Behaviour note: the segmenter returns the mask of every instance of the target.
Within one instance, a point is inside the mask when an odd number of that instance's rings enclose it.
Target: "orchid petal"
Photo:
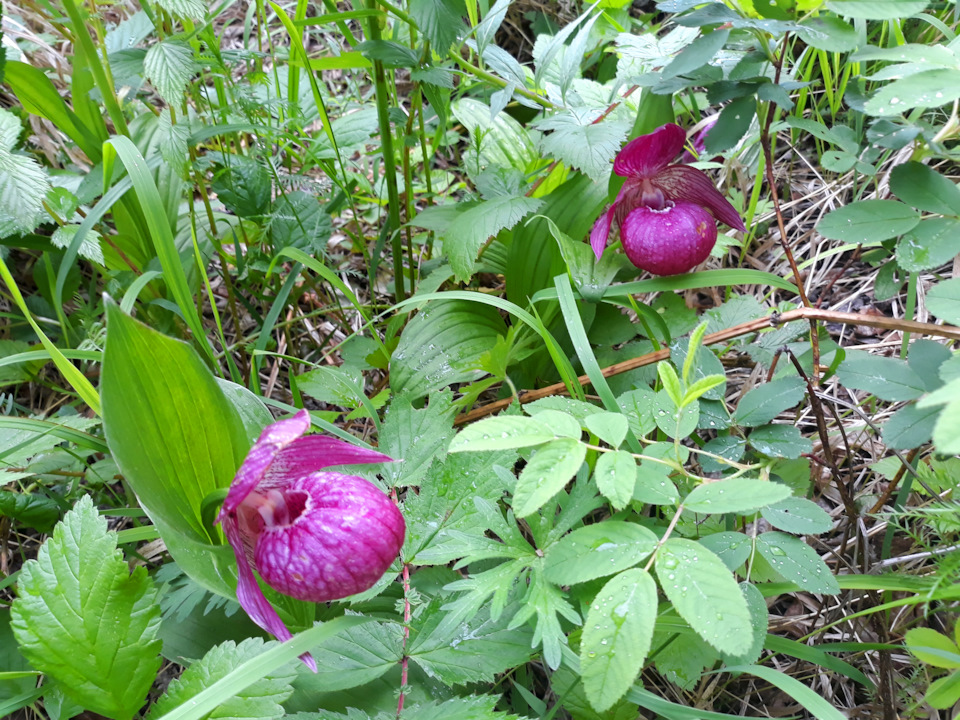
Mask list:
[[[257,583],[245,553],[242,537],[236,519],[228,516],[223,522],[223,528],[236,557],[238,569],[237,598],[242,608],[256,624],[282,642],[290,639],[292,635],[272,606],[266,599]],[[317,672],[316,660],[308,653],[300,656],[303,661],[313,672]]]
[[[596,220],[590,235],[590,243],[597,259],[599,260],[607,244],[612,222],[614,218],[617,205],[615,202]]]
[[[391,457],[375,451],[358,447],[339,439],[318,435],[311,435],[299,437],[277,452],[263,478],[263,486],[268,487],[281,485],[303,476],[331,466],[393,462]]]
[[[262,432],[239,469],[225,499],[216,522],[222,521],[229,514],[235,512],[246,497],[260,484],[271,465],[283,448],[301,438],[310,426],[310,417],[306,410],[302,410],[291,417],[268,425]]]
[[[737,230],[745,231],[745,225],[736,210],[716,188],[708,176],[701,171],[685,165],[672,165],[658,172],[652,180],[653,184],[660,188],[668,199],[677,202],[690,202],[709,209],[718,220]]]
[[[651,178],[668,165],[683,149],[686,139],[685,131],[676,124],[668,123],[658,128],[650,134],[640,136],[629,142],[616,157],[614,164],[614,172],[618,175],[624,177]]]

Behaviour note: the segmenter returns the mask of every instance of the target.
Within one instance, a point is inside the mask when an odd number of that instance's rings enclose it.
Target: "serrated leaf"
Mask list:
[[[913,229],[920,220],[918,212],[901,202],[890,200],[865,200],[850,203],[827,214],[817,225],[817,231],[826,238],[855,243],[874,243],[901,235]]]
[[[913,161],[894,166],[890,176],[890,189],[904,202],[923,211],[944,215],[960,215],[960,188],[938,172],[920,162]]]
[[[899,409],[882,425],[881,434],[886,445],[891,448],[899,450],[909,450],[920,446],[930,441],[939,413],[939,408],[935,406],[921,408],[912,403]]]
[[[204,18],[206,10],[205,3],[201,0],[157,0],[157,4],[169,12],[178,16],[195,20],[200,20]]]
[[[436,457],[445,451],[453,434],[453,418],[456,412],[448,391],[432,394],[426,407],[417,410],[406,398],[395,398],[391,403],[381,427],[379,450],[393,458],[395,462],[383,464],[381,473],[391,487],[401,485],[414,485],[418,483]]]
[[[544,573],[547,579],[559,585],[571,585],[614,574],[631,567],[645,559],[656,548],[657,538],[652,531],[638,524],[615,520],[605,520],[573,531],[546,550],[544,558]]]
[[[193,73],[193,51],[187,44],[174,40],[167,40],[158,43],[149,48],[144,59],[144,72],[159,94],[168,104],[178,107],[182,102],[187,83]]]
[[[602,181],[610,171],[611,163],[618,152],[629,130],[628,126],[616,121],[592,122],[599,117],[600,111],[581,108],[560,112],[537,123],[539,129],[552,132],[545,136],[542,142],[544,152],[583,172],[596,182]]]
[[[754,388],[741,397],[734,415],[734,421],[743,426],[759,426],[770,422],[782,412],[794,406],[802,399],[805,389],[803,381],[798,377],[786,377],[777,379]]]
[[[519,448],[539,445],[555,439],[556,435],[551,429],[538,421],[535,417],[511,416],[499,416],[478,421],[462,429],[450,444],[449,453],[460,452]]]
[[[586,455],[586,446],[579,441],[567,438],[562,438],[553,441],[540,448],[523,469],[517,481],[513,498],[514,511],[518,517],[525,517],[535,512],[561,490],[579,469]]]
[[[749,610],[752,629],[752,642],[750,647],[746,652],[735,656],[724,653],[724,661],[728,664],[751,664],[757,661],[762,654],[767,636],[769,621],[769,615],[765,599],[759,589],[754,584],[745,581],[738,584],[743,594]]]
[[[403,654],[403,628],[399,623],[379,622],[350,627],[339,633],[311,651],[317,663],[318,670],[317,674],[303,674],[297,682],[299,692],[310,691],[328,692],[356,687],[370,683],[396,666]]]
[[[692,540],[669,538],[657,553],[656,570],[661,586],[681,617],[708,643],[719,650],[732,655],[742,655],[749,651],[753,637],[750,613],[743,595],[733,575],[716,555]]]
[[[0,489],[0,516],[9,518],[27,527],[46,533],[50,532],[61,517],[61,507],[55,500],[40,493],[16,492]]]
[[[268,228],[274,241],[274,247],[294,247],[314,255],[323,255],[332,232],[332,221],[316,197],[300,190],[278,196],[271,208]]]
[[[729,570],[734,571],[746,562],[751,555],[752,547],[750,540],[743,532],[723,531],[703,536],[699,541],[706,548],[717,555]]]
[[[867,391],[884,400],[893,401],[902,401],[915,399],[921,396],[926,390],[924,382],[905,361],[852,350],[846,352],[846,357],[837,369],[837,375],[841,383],[850,388]]]
[[[78,251],[80,256],[102,265],[104,261],[103,253],[100,245],[101,235],[96,231],[91,229],[82,240]],[[61,249],[65,249],[71,245],[81,225],[65,225],[57,228],[51,237],[51,244]]]
[[[554,670],[560,666],[563,645],[567,644],[567,638],[558,616],[563,616],[570,622],[577,625],[581,624],[581,617],[566,598],[565,593],[551,583],[547,581],[543,573],[535,570],[532,574],[527,590],[520,602],[520,608],[510,623],[509,628],[516,628],[526,623],[535,616],[536,620],[534,628],[533,646],[542,646],[544,659],[549,667]]]
[[[408,11],[431,44],[434,49],[443,56],[462,31],[466,29],[462,16],[465,10],[464,2],[456,0],[410,0]]]
[[[798,585],[803,589],[812,592],[826,594],[836,594],[840,591],[838,583],[819,555],[808,545],[800,539],[780,532],[773,531],[761,534],[757,539],[757,547],[760,553],[783,578]]]
[[[645,436],[657,427],[655,418],[654,399],[654,392],[648,387],[644,386],[624,393],[618,396],[617,401],[633,432],[639,437]]]
[[[707,514],[714,513],[733,513],[746,514],[780,501],[790,496],[790,488],[781,484],[749,477],[734,477],[701,484],[688,494],[683,503],[685,508],[694,512]]]
[[[178,679],[172,680],[165,694],[151,707],[148,719],[154,720],[182,705],[233,671],[239,664],[254,659],[276,643],[265,643],[261,638],[250,638],[238,644],[228,641],[211,649],[201,660],[189,666]],[[248,720],[271,720],[285,716],[285,711],[281,704],[294,692],[291,683],[296,676],[293,666],[289,664],[283,668],[248,686],[223,702],[207,717],[213,719]]]
[[[46,173],[39,163],[32,158],[14,153],[10,147],[0,147],[0,239],[15,234],[25,234],[35,229],[42,211],[42,204],[49,187]],[[13,117],[11,113],[0,109],[0,120],[7,117]],[[16,135],[10,131],[5,134],[4,145],[9,138],[15,139]],[[19,123],[17,123],[17,133],[19,133]]]
[[[629,428],[629,422],[622,414],[602,411],[590,415],[583,419],[588,430],[613,448],[618,448],[625,438]]]
[[[813,502],[805,498],[789,497],[780,502],[765,508],[761,511],[762,516],[774,527],[787,532],[797,534],[819,534],[829,531],[833,526],[833,521],[829,514]]]
[[[117,720],[132,718],[142,705],[160,667],[160,643],[156,638],[160,623],[160,608],[156,601],[156,590],[144,567],[137,567],[132,574],[116,545],[116,534],[109,532],[105,521],[99,516],[89,496],[84,496],[56,527],[52,538],[42,546],[36,558],[24,564],[18,582],[19,596],[13,601],[11,619],[14,632],[22,652],[35,668],[60,682],[66,694],[84,707]]]
[[[650,647],[657,614],[657,586],[649,573],[641,569],[630,569],[620,574],[606,584],[591,605],[587,615],[581,642],[581,674],[588,699],[595,710],[604,711],[614,705],[631,686],[642,668]]]
[[[627,506],[633,497],[637,476],[637,465],[632,455],[624,450],[601,454],[596,463],[594,475],[598,489],[603,496],[608,499],[616,510],[620,510]]]
[[[812,450],[812,442],[801,435],[800,429],[793,425],[777,424],[760,426],[751,432],[748,438],[750,445],[759,452],[772,457],[795,459]]]

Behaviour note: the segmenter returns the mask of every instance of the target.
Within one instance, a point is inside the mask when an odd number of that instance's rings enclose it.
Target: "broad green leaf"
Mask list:
[[[925,299],[926,307],[932,314],[945,321],[956,324],[960,323],[960,277],[948,280],[942,281],[929,290]]]
[[[761,514],[770,524],[779,529],[793,534],[819,534],[829,531],[833,526],[833,519],[815,503],[805,498],[789,497],[762,510]]]
[[[771,424],[756,428],[749,435],[748,440],[751,446],[758,451],[768,456],[794,459],[803,454],[812,450],[812,442],[802,436],[799,428],[793,425],[777,424]]]
[[[658,505],[674,505],[679,502],[680,496],[675,485],[668,477],[669,471],[668,467],[653,461],[645,460],[640,463],[637,472],[637,480],[634,489],[633,499],[642,503]]]
[[[913,272],[936,268],[952,260],[960,251],[960,219],[945,217],[923,218],[914,229],[903,235],[897,245],[896,258],[898,265],[905,270]]]
[[[406,327],[390,361],[393,394],[418,398],[454,383],[477,379],[482,373],[476,369],[477,360],[491,347],[496,339],[506,334],[505,324],[495,308],[463,300],[450,300],[442,302],[434,302],[422,309]]]
[[[754,388],[741,397],[734,415],[735,422],[744,426],[757,426],[767,424],[784,411],[795,406],[803,397],[805,390],[805,385],[799,377],[792,376],[777,379]]]
[[[817,225],[817,231],[826,238],[853,243],[874,243],[901,235],[913,229],[920,221],[920,217],[916,210],[900,202],[892,200],[865,200],[850,203],[827,214]]]
[[[203,0],[158,0],[157,4],[169,12],[185,18],[196,20],[201,20],[205,17],[206,6]]]
[[[920,162],[912,161],[894,166],[890,176],[890,188],[904,203],[923,211],[944,215],[960,215],[960,188],[941,174]]]
[[[607,583],[590,606],[584,627],[581,644],[581,673],[588,699],[595,710],[604,711],[614,705],[631,686],[642,668],[650,647],[657,614],[657,591],[655,582],[646,570],[632,568],[621,573]]]
[[[101,246],[102,236],[94,230],[90,230],[80,243],[78,252],[81,257],[99,264],[104,264],[104,258]],[[80,228],[79,224],[71,224],[58,227],[50,238],[51,244],[60,249],[65,249],[69,247],[76,237],[77,232]]]
[[[699,404],[695,401],[679,409],[665,389],[656,393],[655,402],[656,411],[654,416],[657,426],[671,438],[678,439],[686,437],[696,429],[699,416]]]
[[[637,476],[637,465],[632,455],[624,451],[616,451],[602,454],[597,461],[594,474],[597,487],[602,495],[609,500],[615,509],[620,510],[627,506],[633,497]]]
[[[954,672],[947,676],[936,680],[930,684],[924,698],[926,702],[936,709],[948,709],[954,706],[960,698],[960,672]]]
[[[645,559],[656,548],[657,538],[653,532],[638,524],[615,520],[608,520],[574,530],[558,542],[548,547],[544,556],[544,573],[548,580],[559,585],[571,585],[611,575],[631,567]]]
[[[556,436],[561,437],[565,437],[579,440],[582,435],[582,431],[580,423],[571,415],[565,412],[551,409],[544,409],[536,413],[536,418],[539,423],[546,427],[551,429]]]
[[[555,439],[556,435],[551,429],[538,421],[536,417],[510,416],[504,415],[496,417],[484,419],[469,425],[459,432],[450,444],[449,452],[483,451],[526,447],[539,445]]]
[[[0,239],[15,234],[25,234],[33,231],[39,221],[43,208],[43,202],[49,187],[46,173],[40,164],[31,157],[15,153],[13,147],[20,129],[20,124],[16,116],[6,110],[0,109],[0,186]]]
[[[934,428],[932,439],[938,451],[947,454],[955,454],[960,453],[960,402],[955,401],[946,405],[941,412]]]
[[[888,447],[899,450],[907,450],[916,448],[930,441],[939,413],[939,408],[934,406],[921,408],[916,404],[912,403],[897,410],[882,426],[882,436],[885,443]]]
[[[604,180],[610,170],[610,164],[620,149],[629,129],[625,123],[615,121],[594,122],[600,115],[600,111],[582,108],[575,108],[556,113],[538,122],[537,126],[540,130],[551,131],[543,140],[543,148],[546,153],[581,171],[596,182]]]
[[[683,503],[685,508],[694,512],[707,514],[730,513],[746,514],[778,502],[790,496],[790,488],[781,484],[749,477],[735,477],[702,484],[689,493]]]
[[[644,386],[625,392],[617,397],[617,401],[633,432],[639,437],[645,436],[657,427],[655,416],[655,393],[648,387]]]
[[[293,247],[304,251],[312,255],[323,255],[332,232],[332,222],[329,214],[325,212],[317,197],[302,191],[295,191],[280,195],[274,202],[269,214],[269,228],[275,247]]]
[[[433,49],[443,56],[457,38],[466,28],[462,18],[465,8],[463,3],[456,0],[411,0],[408,6],[410,15],[416,20],[417,26],[430,42]]]
[[[114,304],[107,304],[108,333],[101,378],[104,431],[113,457],[151,519],[159,520],[201,542],[209,542],[214,530],[203,527],[199,513],[202,501],[211,491],[228,486],[251,444],[238,414],[192,347],[164,336],[124,314]]]
[[[895,80],[878,90],[864,105],[864,109],[867,114],[880,117],[896,116],[918,107],[924,108],[939,107],[960,98],[960,69],[931,69]]]
[[[724,661],[728,664],[740,663],[751,664],[757,661],[762,654],[768,633],[769,617],[766,601],[759,589],[754,584],[745,581],[738,584],[744,596],[750,615],[752,630],[752,643],[750,648],[744,653],[734,656],[724,653]]]
[[[562,489],[579,469],[586,455],[586,446],[579,441],[568,438],[563,438],[552,441],[540,448],[523,469],[518,479],[514,492],[513,503],[514,511],[518,517],[525,517],[535,512]]]
[[[837,375],[842,384],[852,389],[868,391],[883,400],[894,401],[902,401],[916,399],[927,391],[923,380],[902,360],[870,354],[862,351],[847,351],[845,358],[838,368]]]
[[[593,434],[613,448],[618,448],[625,438],[629,427],[629,421],[621,414],[602,411],[587,416],[584,420],[586,428]]]
[[[153,720],[180,706],[227,675],[243,662],[256,659],[267,649],[277,643],[265,643],[261,638],[250,638],[238,644],[230,641],[213,648],[197,662],[191,665],[176,679],[171,682],[166,692],[151,708],[147,718]],[[281,704],[293,693],[292,682],[296,676],[292,663],[251,684],[235,695],[226,699],[208,718],[229,718],[233,720],[271,720],[285,716],[285,711]]]
[[[838,594],[840,589],[836,579],[818,554],[808,545],[799,538],[779,532],[773,531],[760,534],[757,540],[757,547],[761,554],[786,581],[794,582],[805,590],[816,593],[829,594]]]
[[[184,91],[188,82],[194,71],[193,52],[187,44],[176,40],[166,40],[157,43],[149,48],[144,59],[144,73],[154,86],[161,97],[170,105],[179,108],[184,100]]]
[[[746,562],[750,556],[752,549],[750,539],[742,532],[723,531],[706,535],[699,540],[700,544],[717,555],[729,570],[734,571]]]
[[[683,75],[702,68],[710,62],[723,47],[730,34],[729,28],[708,33],[692,41],[669,63],[661,70],[661,77],[665,79]]]
[[[960,668],[960,650],[952,640],[944,635],[930,628],[914,628],[906,632],[904,640],[908,651],[922,662],[940,668]]]
[[[929,4],[929,0],[828,0],[827,7],[838,14],[847,17],[871,20],[885,20],[907,18],[924,10]]]
[[[4,703],[30,693],[36,688],[38,671],[31,669],[29,662],[19,650],[10,621],[11,614],[9,609],[0,609],[0,668],[4,668],[0,673],[0,708],[4,707]],[[15,677],[10,677],[14,673],[24,673]]]
[[[38,492],[16,492],[0,489],[0,516],[8,518],[27,527],[32,528],[42,533],[49,533],[60,519],[61,513],[61,507],[54,499]]]
[[[756,98],[751,95],[734,100],[722,109],[716,124],[707,136],[705,142],[706,153],[710,155],[723,152],[731,148],[735,147],[748,130],[756,114]]]
[[[936,341],[920,339],[912,342],[909,349],[908,364],[914,372],[924,380],[926,389],[933,392],[943,385],[945,381],[941,377],[941,367],[954,356],[946,345]]]
[[[859,35],[853,26],[839,18],[827,15],[822,15],[818,17],[807,17],[800,23],[799,36],[809,45],[818,49],[830,52],[848,52],[856,49],[860,43]]]
[[[419,409],[414,408],[409,400],[404,398],[393,398],[381,427],[379,450],[396,460],[391,463],[385,463],[380,471],[390,487],[416,485],[427,471],[434,460],[445,452],[453,433],[453,421],[456,410],[453,406],[449,390],[432,394],[426,407]]]
[[[656,572],[662,588],[680,615],[709,644],[726,654],[739,655],[747,653],[752,645],[753,634],[750,614],[745,598],[731,572],[717,556],[698,543],[687,539],[669,538],[657,553]]]
[[[138,567],[132,574],[116,544],[116,536],[97,512],[89,496],[84,496],[54,531],[53,537],[42,546],[36,558],[24,564],[18,582],[19,594],[12,606],[12,628],[22,651],[33,667],[59,681],[67,695],[84,707],[117,720],[132,718],[142,705],[160,667],[160,644],[156,637],[161,619],[156,590],[144,567]]]

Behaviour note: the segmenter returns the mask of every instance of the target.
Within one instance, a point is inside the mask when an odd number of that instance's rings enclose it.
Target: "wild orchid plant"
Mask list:
[[[625,254],[635,266],[658,275],[672,275],[687,272],[709,256],[717,237],[716,219],[742,232],[745,227],[735,208],[723,197],[706,174],[699,170],[683,164],[668,164],[684,148],[686,134],[677,124],[667,123],[649,134],[635,138],[621,150],[614,161],[614,172],[626,180],[615,201],[596,221],[590,235],[590,243],[598,259],[606,246],[613,221],[617,221]]]
[[[242,607],[259,626],[284,641],[292,635],[263,594],[253,574],[254,567],[268,585],[279,592],[309,602],[327,602],[367,590],[381,578],[399,552],[405,537],[405,522],[399,510],[378,487],[359,477],[321,470],[329,466],[393,461],[388,456],[324,436],[303,434],[310,428],[310,416],[304,409],[293,416],[266,426],[237,473],[218,516],[238,563],[237,597]],[[312,657],[304,654],[303,661],[316,672],[316,664]]]

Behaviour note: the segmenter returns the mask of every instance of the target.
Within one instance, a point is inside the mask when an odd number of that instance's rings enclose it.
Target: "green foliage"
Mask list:
[[[144,567],[138,568],[131,574],[116,545],[116,535],[110,532],[88,497],[83,497],[57,527],[52,538],[41,549],[36,559],[24,564],[18,584],[19,595],[11,609],[11,624],[20,649],[35,668],[57,680],[68,696],[82,706],[117,720],[131,719],[141,707],[160,667],[159,643],[156,639],[160,617],[156,590]]]

